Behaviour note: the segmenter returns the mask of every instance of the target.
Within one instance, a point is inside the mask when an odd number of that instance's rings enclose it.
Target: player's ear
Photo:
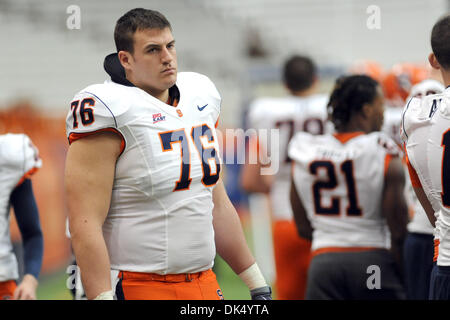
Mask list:
[[[118,53],[118,57],[121,64],[124,68],[124,69],[129,70],[131,67],[131,63],[133,60],[131,53],[126,51],[119,51]]]
[[[365,103],[367,104],[364,104],[361,110],[361,115],[362,115],[364,119],[370,119],[372,115],[373,111],[373,106],[371,104]]]
[[[435,55],[433,54],[435,53],[430,53],[430,54],[428,58],[430,64],[433,68],[438,70],[442,68],[441,67]]]

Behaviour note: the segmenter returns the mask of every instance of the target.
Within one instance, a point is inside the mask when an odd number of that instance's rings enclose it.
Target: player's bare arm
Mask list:
[[[259,147],[255,147],[253,144],[258,143],[256,138],[252,138],[249,142],[247,149],[246,158],[245,164],[242,170],[241,177],[241,184],[243,188],[246,192],[253,193],[251,192],[260,193],[269,193],[273,182],[274,177],[271,175],[263,175],[261,174],[263,166],[258,156],[259,151]],[[256,163],[251,163],[250,158],[250,152],[257,152],[256,159]],[[264,166],[271,166],[269,164]]]
[[[416,196],[423,208],[432,226],[435,227],[436,219],[436,217],[434,211],[430,202],[424,190],[423,189],[416,171],[415,170],[411,163],[408,160],[408,170],[413,187],[414,192]]]
[[[405,179],[401,159],[396,157],[389,162],[389,166],[387,170],[384,184],[382,206],[382,210],[391,233],[392,244],[391,247],[392,252],[399,266],[402,266],[402,250],[403,244],[407,231],[408,216],[407,207],[403,194],[404,190]]]
[[[433,209],[422,187],[414,187],[413,189],[417,197],[417,198],[424,209],[430,222],[433,227],[435,227],[436,219],[436,217]]]
[[[110,264],[107,250],[102,232],[102,226],[109,208],[116,162],[120,152],[121,139],[118,135],[111,133],[96,134],[74,141],[69,148],[66,160],[65,175],[65,185],[69,214],[69,221],[72,243],[77,262],[80,268],[82,281],[88,299],[94,299],[100,294],[111,290],[110,273]]]
[[[241,184],[244,190],[248,192],[269,193],[273,180],[273,176],[267,175],[261,175],[261,171],[262,167],[259,162],[256,164],[252,164],[246,163],[242,171],[241,180]]]
[[[215,235],[215,239],[216,249],[218,253],[230,266],[237,275],[253,264],[255,260],[248,247],[243,233],[241,224],[237,213],[226,192],[225,188],[221,179],[220,179],[213,191],[213,200],[214,204],[213,215],[213,224]]]
[[[215,243],[217,252],[227,263],[238,276],[242,279],[249,289],[251,294],[252,300],[271,300],[271,291],[260,271],[250,250],[247,245],[238,215],[227,194],[225,188],[221,179],[220,179],[213,191],[213,201],[214,205],[213,214],[213,224],[215,235]]]
[[[295,184],[292,180],[291,184],[290,195],[291,206],[293,211],[294,218],[297,228],[299,236],[312,241],[312,235],[313,229],[309,220],[305,209],[302,203],[295,186]]]

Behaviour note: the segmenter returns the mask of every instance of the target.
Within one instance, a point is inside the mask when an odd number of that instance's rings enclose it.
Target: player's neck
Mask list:
[[[149,87],[139,83],[136,79],[134,79],[133,75],[126,72],[126,79],[135,86],[143,90],[150,95],[161,101],[165,103],[167,103],[169,96],[169,90],[167,89],[161,90]]]
[[[166,89],[162,91],[153,89],[154,88],[149,88],[144,86],[140,86],[135,84],[135,86],[143,90],[150,95],[159,100],[165,103],[167,103],[167,102],[169,98],[169,91],[170,90]]]
[[[336,131],[339,133],[350,133],[359,132],[370,133],[371,131],[368,124],[362,123],[359,121],[351,121],[341,128]]]
[[[161,101],[165,103],[169,100],[169,90],[167,89],[163,91],[156,91],[156,92],[153,90],[142,88],[141,89],[145,91],[149,94]]]
[[[296,97],[307,97],[312,95],[316,92],[315,87],[316,86],[313,86],[305,90],[299,91],[291,91],[291,94]]]
[[[450,86],[450,70],[448,71],[441,70],[442,80],[443,78],[444,84],[446,88]]]

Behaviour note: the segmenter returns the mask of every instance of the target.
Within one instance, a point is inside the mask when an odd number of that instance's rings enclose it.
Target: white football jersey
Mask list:
[[[404,194],[407,205],[410,212],[411,219],[407,226],[407,230],[413,233],[430,234],[434,234],[434,228],[430,222],[424,210],[413,189],[413,187],[409,178],[405,178],[405,190]],[[409,174],[407,168],[405,168],[405,177],[409,177]]]
[[[434,234],[434,229],[427,216],[422,206],[416,196],[411,183],[410,179],[406,179],[405,187],[405,197],[411,212],[412,212],[412,218],[407,227],[409,232],[419,233],[426,234]],[[438,81],[431,79],[427,79],[415,85],[411,89],[410,94],[410,98],[415,97],[420,98],[432,94],[442,93],[446,88]],[[406,173],[406,176],[409,176],[409,173]]]
[[[333,247],[361,247],[388,248],[390,244],[390,234],[381,210],[385,175],[389,158],[400,156],[401,151],[394,141],[382,132],[376,132],[365,134],[361,133],[344,134],[349,138],[344,142],[336,137],[340,134],[315,136],[305,133],[297,133],[289,144],[289,156],[294,160],[293,173],[293,180],[313,229],[312,250]]]
[[[42,164],[37,148],[33,145],[29,137],[24,134],[6,134],[0,136],[0,186],[1,184],[0,193],[0,282],[18,278],[18,267],[16,258],[13,252],[10,235],[10,198],[12,191],[26,179],[32,175]]]
[[[383,125],[381,131],[384,132],[399,145],[402,145],[400,134],[400,130],[402,113],[402,108],[390,106],[385,106]]]
[[[436,224],[435,235],[440,242],[437,264],[441,265],[450,266],[450,260],[450,149],[450,89],[447,89],[441,94],[426,96],[421,99],[413,98],[408,102],[404,109],[402,125],[402,138],[405,144],[409,162],[415,170],[426,195],[432,206],[437,220]]]
[[[213,83],[205,76],[195,73],[179,73],[176,85],[181,93],[177,107],[167,105],[137,87],[120,85],[111,81],[87,87],[75,96],[66,120],[67,136],[72,140],[92,132],[111,130],[120,134],[123,140],[123,150],[117,161],[111,202],[108,214],[103,226],[103,232],[110,258],[111,269],[118,270],[164,274],[193,273],[212,268],[215,255],[214,232],[212,222],[212,190],[219,178],[220,167],[219,148],[215,125],[219,118],[221,98]]]
[[[269,139],[260,143],[260,146],[267,146],[267,152],[271,151],[271,143],[277,143],[276,149],[279,156],[279,169],[275,176],[270,194],[272,217],[276,220],[291,220],[293,217],[289,199],[291,160],[288,156],[287,151],[288,144],[293,135],[298,131],[304,131],[313,134],[323,134],[326,129],[328,96],[324,95],[318,94],[307,97],[264,98],[260,98],[256,100],[251,104],[248,118],[249,127],[256,129],[279,129],[279,141],[273,142]],[[263,140],[270,137],[270,133],[269,136],[259,135],[258,139]]]

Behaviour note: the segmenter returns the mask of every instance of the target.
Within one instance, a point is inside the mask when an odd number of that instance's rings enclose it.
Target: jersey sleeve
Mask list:
[[[39,152],[37,148],[33,143],[29,137],[25,135],[23,140],[24,146],[23,145],[24,155],[24,168],[22,177],[18,184],[20,184],[26,179],[31,177],[42,165],[42,161],[39,155]]]
[[[405,159],[409,174],[411,183],[413,187],[417,188],[421,188],[422,186],[422,185],[418,176],[417,173],[414,168],[411,164],[406,153],[406,159]]]
[[[303,161],[304,159],[312,156],[312,149],[308,146],[313,138],[311,134],[304,132],[297,132],[290,141],[288,145],[288,154],[289,158],[297,162]]]
[[[391,158],[398,157],[403,158],[403,152],[399,145],[387,134],[383,132],[378,132],[378,136],[377,140],[378,144],[386,154],[389,158]]]
[[[247,115],[247,126],[248,128],[246,132],[249,136],[253,144],[256,144],[257,149],[259,154],[264,155],[264,157],[271,157],[272,144],[279,142],[279,130],[277,134],[273,129],[277,129],[271,109],[280,104],[280,101],[270,98],[259,98],[252,102],[249,107],[249,111]],[[279,144],[275,144],[275,148],[279,148]],[[264,159],[265,164],[269,159]],[[260,148],[262,153],[259,153]]]
[[[197,92],[202,98],[198,102],[199,104],[208,105],[208,109],[207,109],[211,116],[214,123],[217,128],[221,109],[221,98],[220,94],[212,80],[205,75],[193,72],[179,72],[177,78],[177,84],[181,91],[181,95],[183,95],[183,91]]]
[[[402,115],[402,119],[400,131],[401,137],[404,143],[407,143],[408,139],[411,135],[413,131],[429,124],[430,120],[436,111],[440,108],[442,99],[436,95],[431,96],[427,96],[422,98],[413,98],[409,100],[404,108]]]
[[[208,77],[204,76],[203,84],[206,90],[205,90],[208,94],[209,98],[213,103],[214,108],[213,108],[215,111],[213,115],[215,121],[215,127],[217,128],[219,121],[221,109],[221,102],[222,100],[220,94],[215,85]]]
[[[99,96],[93,93],[84,91],[76,95],[71,102],[69,111],[66,118],[66,134],[70,144],[75,141],[84,137],[97,133],[107,131],[117,133],[122,139],[121,153],[125,146],[125,141],[123,136],[118,127],[117,119],[112,110]]]
[[[29,178],[43,165],[37,148],[26,134],[12,134],[8,136],[8,145],[6,156],[7,161],[6,166],[7,172],[15,182],[16,186],[20,185],[24,180]]]

